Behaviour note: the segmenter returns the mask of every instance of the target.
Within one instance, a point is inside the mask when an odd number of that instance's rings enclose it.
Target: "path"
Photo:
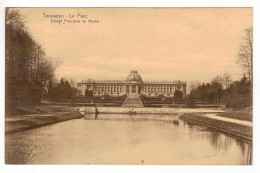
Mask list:
[[[202,116],[214,119],[223,121],[228,122],[234,123],[247,126],[252,127],[253,125],[253,123],[249,121],[241,120],[230,118],[218,116],[215,114],[203,114],[200,116]]]

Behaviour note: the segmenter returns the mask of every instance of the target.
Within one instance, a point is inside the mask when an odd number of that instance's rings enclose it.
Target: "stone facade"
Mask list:
[[[82,82],[77,83],[77,89],[80,90],[82,95],[84,95],[86,89],[91,90],[94,94],[95,95],[102,95],[106,94],[111,95],[125,95],[123,94],[132,95],[140,95],[140,94],[153,96],[162,94],[163,95],[170,96],[174,96],[175,91],[182,91],[184,97],[185,95],[186,97],[186,83],[181,81],[143,81],[141,77],[136,70],[132,70],[125,81],[117,80],[90,80],[92,79],[82,81]]]

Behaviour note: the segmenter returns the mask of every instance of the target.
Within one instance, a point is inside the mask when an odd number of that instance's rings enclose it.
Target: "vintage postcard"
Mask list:
[[[5,165],[20,165],[253,165],[253,71],[253,8],[12,8],[5,8]]]

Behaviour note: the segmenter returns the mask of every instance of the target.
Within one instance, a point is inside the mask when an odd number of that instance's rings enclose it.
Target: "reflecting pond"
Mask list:
[[[22,132],[6,136],[6,164],[13,164],[96,164],[100,165],[107,164],[119,165],[123,164],[130,165],[148,164],[157,165],[241,165],[247,165],[252,163],[252,145],[240,139],[203,127],[187,123],[179,119],[178,116],[170,115],[135,115],[105,114],[103,115],[88,115],[81,119],[77,119]]]

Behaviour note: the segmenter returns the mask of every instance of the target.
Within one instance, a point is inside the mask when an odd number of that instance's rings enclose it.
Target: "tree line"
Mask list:
[[[60,82],[55,85],[51,85],[48,90],[47,97],[50,100],[60,102],[68,102],[73,103],[76,95],[80,92],[80,91],[76,89],[73,83],[75,82],[71,80],[69,81],[65,78],[61,78]]]
[[[252,106],[253,97],[253,87],[252,89],[253,83],[253,32],[252,28],[245,29],[245,35],[239,49],[237,57],[237,62],[241,67],[244,73],[241,79],[236,81],[232,81],[230,74],[226,73],[222,75],[218,75],[212,79],[209,83],[201,83],[197,81],[191,82],[190,87],[190,91],[188,103],[190,106],[194,106],[196,102],[207,102],[217,104],[223,104],[228,107],[241,107]]]
[[[249,80],[245,75],[241,79],[236,81],[230,82],[230,83],[226,88],[221,81],[217,81],[215,77],[210,83],[205,83],[199,84],[191,89],[189,96],[189,100],[188,102],[194,106],[195,102],[206,102],[214,104],[220,104],[224,105],[228,107],[244,107],[251,106],[252,104],[252,89],[251,84]]]
[[[6,97],[6,106],[15,106],[17,102],[21,103],[30,104],[40,103],[42,96],[44,90],[47,90],[52,87],[53,83],[54,75],[55,70],[62,64],[61,58],[55,58],[47,56],[45,51],[41,44],[36,41],[29,32],[25,25],[22,15],[16,10],[11,9],[7,7],[5,14],[6,15],[5,22],[6,33],[5,36],[5,75]]]

